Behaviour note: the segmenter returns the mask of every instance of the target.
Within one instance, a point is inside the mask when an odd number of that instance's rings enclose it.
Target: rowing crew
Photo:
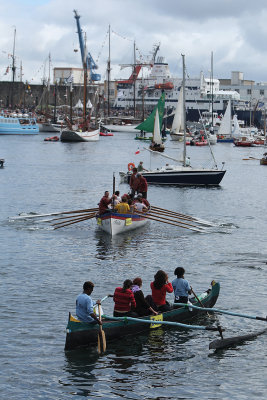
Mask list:
[[[99,215],[109,212],[114,210],[121,214],[134,213],[135,211],[140,212],[146,212],[149,210],[150,206],[149,202],[146,200],[140,192],[133,200],[129,194],[124,194],[121,198],[119,195],[119,191],[116,191],[110,198],[109,191],[105,191],[104,194],[99,203]]]
[[[192,292],[189,282],[184,278],[185,270],[181,267],[177,267],[174,272],[176,278],[171,282],[169,282],[167,273],[162,270],[157,271],[154,277],[154,281],[150,285],[152,294],[145,297],[141,289],[142,285],[142,280],[139,276],[132,280],[128,279],[125,280],[122,287],[117,287],[113,295],[107,297],[113,297],[114,305],[114,309],[113,313],[114,317],[120,317],[124,316],[139,317],[149,315],[156,315],[160,312],[170,311],[172,308],[166,299],[166,293],[174,293],[174,302],[184,303],[188,303],[188,297]],[[92,282],[88,281],[83,284],[83,293],[79,295],[76,300],[76,314],[79,320],[83,322],[96,323],[102,325],[101,321],[94,312],[94,305],[101,304],[101,300],[93,301],[91,295],[95,285]]]

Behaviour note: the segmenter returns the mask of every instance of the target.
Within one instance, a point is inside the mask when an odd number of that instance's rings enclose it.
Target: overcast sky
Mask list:
[[[78,11],[82,28],[86,32],[88,49],[99,66],[99,72],[103,80],[106,75],[106,64],[108,56],[108,26],[111,25],[111,79],[130,76],[130,69],[120,69],[119,65],[133,63],[133,43],[136,42],[137,56],[145,61],[150,56],[154,45],[160,43],[159,55],[164,57],[169,64],[171,73],[176,76],[182,76],[181,53],[185,54],[186,65],[190,77],[197,77],[202,70],[205,75],[209,75],[211,56],[213,51],[214,77],[229,78],[232,71],[243,71],[245,79],[251,79],[257,82],[267,82],[267,0],[256,0],[249,2],[241,0],[74,0],[0,0],[0,80],[11,80],[11,68],[6,75],[7,67],[13,62],[10,56],[13,50],[14,30],[16,27],[16,56],[17,76],[22,62],[23,70],[23,81],[27,80],[32,83],[40,83],[44,75],[48,76],[48,54],[51,53],[52,67],[81,67],[81,59],[77,32],[73,9]]]

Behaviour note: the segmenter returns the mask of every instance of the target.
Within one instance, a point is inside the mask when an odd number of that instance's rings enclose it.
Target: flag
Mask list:
[[[138,149],[135,153],[135,155],[139,154],[140,152],[139,147]]]

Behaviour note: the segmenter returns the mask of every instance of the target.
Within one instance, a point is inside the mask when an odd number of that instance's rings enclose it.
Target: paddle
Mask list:
[[[24,219],[41,217],[52,216],[67,214],[71,214],[87,212],[96,211],[99,209],[97,208],[93,208],[89,209],[77,210],[72,211],[58,212],[46,214],[41,214],[27,215],[23,216],[23,215],[12,217],[9,218],[16,219]]]
[[[150,216],[136,212],[134,213],[136,214],[143,217],[147,219],[149,219],[161,222],[168,224],[169,224],[180,227],[191,230],[198,232],[205,232],[202,228],[196,227],[192,228],[178,224],[179,223],[168,222],[161,219]]]
[[[100,354],[106,351],[106,340],[105,333],[102,328],[102,325],[99,325],[98,342],[98,353]],[[99,319],[101,322],[101,313],[100,304],[98,304]]]
[[[79,217],[74,215],[70,216],[66,216],[58,218],[54,218],[49,220],[50,222],[55,221],[62,220],[62,219],[67,221],[72,219],[81,217],[89,216],[93,215],[92,213],[86,212],[88,213],[83,213],[79,214]],[[95,213],[93,214],[95,215]],[[64,222],[63,220],[62,222]]]
[[[233,312],[223,310],[215,308],[208,308],[204,307],[206,309],[204,310],[203,309],[203,307],[200,307],[191,304],[181,303],[174,303],[175,305],[184,306],[190,308],[194,308],[198,310],[199,310],[217,312],[217,313],[226,314],[231,316],[244,317],[242,318],[254,319],[264,321],[266,322],[267,321],[267,317],[252,316],[250,315]]]
[[[198,218],[183,214],[179,213],[173,211],[158,207],[154,206],[151,206],[151,209],[154,209],[162,211],[173,214],[174,215],[186,217],[191,219],[200,223],[206,224],[208,226],[215,226],[215,225],[209,222],[202,219]]]
[[[213,341],[209,344],[209,349],[213,349],[217,350],[232,346],[244,342],[244,341],[253,339],[260,335],[261,335],[267,332],[267,329],[264,329],[264,330],[244,335],[238,336],[222,339],[217,339]]]
[[[180,216],[176,216],[175,214],[164,212],[157,210],[156,210],[152,207],[151,211],[155,214],[159,215],[160,217],[160,215],[167,216],[171,217],[175,219],[187,221],[201,223],[199,224],[207,225],[205,224],[204,224],[194,220],[194,219],[187,217]]]
[[[69,223],[58,226],[57,226],[53,229],[58,229],[63,227],[66,226],[77,223],[88,220],[89,219],[91,219],[95,217],[96,216],[92,216],[90,217],[86,217],[76,220],[73,222],[69,222]]]

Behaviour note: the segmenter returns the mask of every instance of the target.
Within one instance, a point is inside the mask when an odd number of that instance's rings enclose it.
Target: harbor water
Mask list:
[[[251,157],[259,159],[265,150],[261,147],[238,148],[229,143],[212,146],[219,169],[223,161],[227,171],[219,187],[206,188],[149,186],[148,199],[154,205],[211,221],[215,225],[202,234],[152,220],[143,228],[112,238],[101,232],[94,219],[54,230],[48,217],[41,219],[16,219],[11,217],[24,213],[50,213],[96,207],[105,190],[112,192],[113,171],[116,178],[116,187],[122,194],[128,191],[128,186],[119,180],[119,171],[126,171],[128,163],[144,161],[144,167],[160,166],[171,162],[142,149],[148,145],[134,140],[134,133],[115,133],[113,137],[102,137],[96,143],[76,143],[44,142],[45,136],[0,136],[0,158],[5,158],[5,166],[0,171],[0,225],[1,257],[0,282],[1,358],[0,397],[11,399],[156,399],[265,399],[267,386],[266,372],[267,368],[266,334],[231,348],[216,352],[209,350],[209,343],[218,337],[217,332],[159,328],[146,334],[130,337],[108,344],[106,353],[99,356],[95,347],[65,353],[64,349],[68,311],[75,313],[75,298],[82,290],[83,281],[90,280],[96,283],[92,298],[99,299],[110,293],[127,278],[142,277],[144,294],[150,294],[150,283],[158,269],[164,269],[173,280],[176,266],[183,266],[195,292],[200,293],[208,288],[212,279],[221,282],[221,292],[215,307],[257,316],[266,316],[267,238],[266,206],[267,190],[267,168]],[[200,317],[193,322],[204,326],[219,323],[225,328],[224,336],[229,337],[258,331],[267,326],[265,322],[215,314]],[[208,147],[192,147],[187,149],[193,166],[204,165],[209,167],[210,153]],[[172,142],[168,136],[165,153],[173,157],[181,157],[182,143]],[[113,310],[113,301],[109,298],[103,305],[105,313],[111,315]],[[172,302],[172,294],[166,298]]]

